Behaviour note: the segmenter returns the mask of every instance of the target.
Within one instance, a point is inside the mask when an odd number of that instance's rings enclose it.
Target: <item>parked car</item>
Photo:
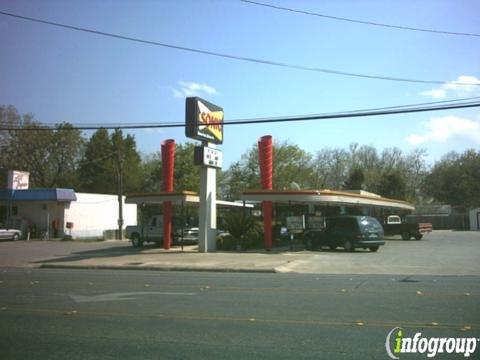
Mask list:
[[[395,215],[391,215],[386,218],[383,225],[385,236],[401,235],[403,240],[409,240],[413,237],[417,240],[421,240],[424,235],[429,234],[432,230],[432,223],[402,223],[400,216]]]
[[[376,218],[365,216],[343,216],[339,217],[331,217],[326,219],[326,225],[324,230],[308,231],[303,235],[308,248],[315,248],[327,246],[331,249],[335,249],[338,247],[343,247],[345,251],[353,251],[357,248],[369,249],[373,252],[377,251],[381,245],[385,244],[383,238],[384,234],[382,226]]]
[[[157,215],[150,218],[146,223],[141,225],[127,226],[126,229],[126,235],[131,241],[134,248],[141,248],[144,243],[155,242],[158,247],[162,246],[163,242],[163,216]],[[177,225],[172,234],[172,244],[180,244],[183,238],[185,244],[198,243],[199,230],[198,227],[186,228],[183,229],[183,236],[181,230]]]
[[[22,232],[20,230],[16,229],[8,229],[0,228],[0,240],[10,240],[15,241],[19,240],[22,236]]]

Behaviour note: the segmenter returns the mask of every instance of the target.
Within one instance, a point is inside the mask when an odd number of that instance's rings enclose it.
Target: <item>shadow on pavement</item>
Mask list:
[[[155,244],[148,244],[139,249],[134,248],[131,246],[114,246],[106,248],[72,252],[70,255],[55,257],[50,259],[34,261],[31,263],[36,264],[42,264],[77,261],[81,260],[97,258],[117,258],[125,256],[138,255],[150,255],[154,254],[157,255],[167,254],[171,255],[178,254],[196,252],[190,247],[185,246],[183,252],[180,246],[171,247],[171,250],[165,250],[156,246]]]
[[[54,256],[48,259],[36,260],[29,263],[34,264],[64,263],[92,259],[118,259],[129,256],[135,256],[135,260],[141,261],[141,256],[173,256],[185,254],[198,254],[198,245],[187,245],[182,249],[180,245],[175,245],[169,250],[165,250],[155,244],[146,244],[140,249],[134,248],[130,245],[121,246],[115,245],[103,248],[80,251],[74,251],[67,255]],[[214,254],[222,255],[245,254],[279,255],[284,254],[317,254],[323,252],[334,254],[347,254],[342,248],[331,250],[326,248],[318,249],[306,250],[304,246],[278,246],[267,252],[264,248],[250,249],[230,250],[218,249]],[[355,252],[359,254],[372,252],[367,249],[356,249]]]

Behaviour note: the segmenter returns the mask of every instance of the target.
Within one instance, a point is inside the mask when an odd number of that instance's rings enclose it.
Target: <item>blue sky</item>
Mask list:
[[[197,95],[224,108],[226,120],[332,112],[480,96],[480,86],[429,85],[364,79],[318,73],[231,60],[93,35],[0,16],[0,104],[13,104],[21,113],[32,112],[40,122],[52,123],[65,121],[77,124],[93,123],[176,122],[185,120],[185,96]],[[252,5],[238,1],[14,1],[0,0],[0,10],[61,23],[165,43],[235,55],[350,72],[410,78],[480,83],[480,37],[451,36],[370,26],[326,19]],[[430,164],[448,152],[480,147],[480,109],[471,109],[382,117],[225,127],[223,150],[226,166],[237,159],[263,135],[270,134],[278,141],[289,141],[314,154],[323,147],[346,147],[353,142],[383,148],[396,146],[407,152],[417,147],[427,148]],[[266,3],[342,17],[400,25],[480,34],[480,1],[317,1],[265,0]],[[134,131],[139,149],[145,154],[158,151],[163,140],[173,138],[180,143],[187,141],[182,128]]]

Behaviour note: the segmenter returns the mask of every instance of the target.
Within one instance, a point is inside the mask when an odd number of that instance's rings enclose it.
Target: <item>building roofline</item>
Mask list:
[[[35,188],[33,189],[0,189],[0,200],[4,201],[17,202],[47,201],[66,202],[76,201],[77,199],[74,189],[60,188]]]
[[[391,207],[408,210],[414,210],[414,206],[407,202],[399,200],[382,197],[375,194],[368,195],[366,194],[358,194],[351,192],[335,190],[324,189],[320,190],[252,190],[243,192],[242,199],[252,201],[302,202],[305,203],[322,203],[329,204],[334,203],[340,205],[344,204],[349,205]]]

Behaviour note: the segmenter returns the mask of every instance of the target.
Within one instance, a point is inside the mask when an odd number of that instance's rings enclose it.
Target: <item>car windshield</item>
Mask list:
[[[363,217],[359,219],[359,222],[360,228],[369,231],[378,231],[383,229],[379,222],[376,219],[367,217]]]

